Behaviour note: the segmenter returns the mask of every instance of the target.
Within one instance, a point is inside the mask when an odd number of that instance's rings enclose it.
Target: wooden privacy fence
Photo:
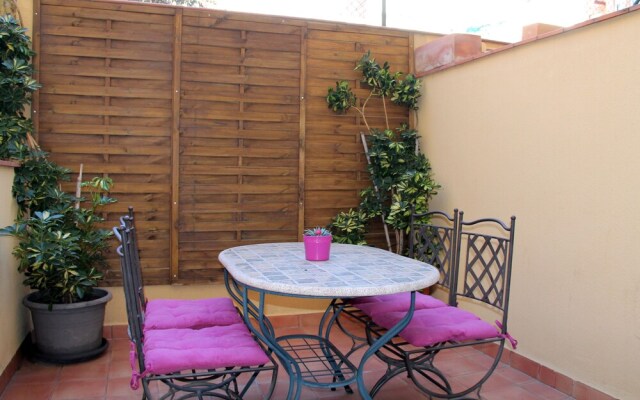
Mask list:
[[[120,201],[108,210],[111,226],[129,205],[134,205],[145,278],[155,284],[212,281],[219,278],[218,251],[231,246],[270,241],[298,241],[305,227],[327,224],[336,213],[359,204],[359,191],[369,184],[359,133],[364,130],[356,113],[338,116],[326,109],[326,89],[340,79],[351,80],[352,86],[359,88],[360,71],[354,71],[355,62],[369,49],[379,61],[389,61],[394,70],[410,71],[413,64],[412,34],[406,31],[248,14],[111,1],[43,0],[35,2],[34,41],[38,79],[44,85],[34,99],[33,112],[39,142],[55,161],[77,172],[82,162],[86,176],[105,174],[115,179],[113,195]],[[409,120],[406,111],[392,106],[391,115],[394,124]],[[107,283],[118,284],[120,275],[114,259]],[[381,112],[381,104],[373,103],[367,108]],[[372,235],[371,242],[382,243],[381,235]],[[356,89],[357,96],[364,97],[369,91]]]

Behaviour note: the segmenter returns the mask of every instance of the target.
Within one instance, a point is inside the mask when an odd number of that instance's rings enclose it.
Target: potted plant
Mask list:
[[[303,238],[305,250],[305,258],[310,261],[324,261],[330,259],[330,247],[332,239],[331,233],[328,229],[320,227],[317,227],[305,230]]]
[[[83,183],[80,172],[75,195],[66,193],[60,189],[60,181],[69,180],[69,170],[50,161],[47,154],[40,150],[30,134],[32,122],[24,116],[24,106],[29,103],[31,93],[40,86],[29,76],[32,71],[30,41],[23,28],[9,15],[0,18],[0,92],[4,96],[0,102],[0,156],[18,161],[21,165],[16,169],[13,190],[19,209],[15,224],[0,230],[0,235],[11,235],[19,239],[13,253],[19,260],[19,270],[25,274],[24,284],[35,291],[26,296],[23,302],[31,310],[36,347],[35,355],[48,361],[67,362],[83,360],[101,353],[106,347],[106,342],[102,337],[102,327],[106,302],[112,298],[108,291],[94,288],[102,277],[101,268],[105,263],[105,252],[109,246],[110,230],[99,228],[103,219],[98,212],[100,208],[116,201],[107,195],[113,183],[109,177],[98,177]],[[88,199],[82,196],[82,188],[89,193]]]
[[[19,215],[15,224],[0,230],[0,235],[11,235],[19,239],[13,253],[19,260],[19,271],[25,274],[24,284],[34,291],[24,298],[23,303],[31,312],[35,342],[35,356],[48,361],[65,363],[79,361],[96,356],[106,349],[107,343],[101,336],[106,303],[113,297],[110,292],[96,287],[103,276],[100,268],[106,264],[104,255],[110,244],[107,239],[113,234],[110,230],[98,228],[103,218],[97,213],[98,209],[115,201],[107,195],[112,183],[110,178],[98,177],[79,185],[90,189],[90,199],[70,195],[57,188],[51,188],[48,196],[37,202],[30,202],[35,207]],[[37,207],[45,202],[49,207],[45,209]]]

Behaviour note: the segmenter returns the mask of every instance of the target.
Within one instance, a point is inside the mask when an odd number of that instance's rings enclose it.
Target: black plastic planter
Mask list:
[[[112,293],[102,289],[94,289],[94,295],[92,300],[69,304],[54,304],[50,311],[48,304],[36,301],[39,293],[35,292],[26,296],[23,300],[23,304],[30,309],[34,328],[33,333],[35,337],[35,348],[32,355],[36,358],[44,361],[56,363],[69,363],[78,362],[90,359],[99,355],[107,349],[108,343],[102,336],[106,303],[112,299]]]

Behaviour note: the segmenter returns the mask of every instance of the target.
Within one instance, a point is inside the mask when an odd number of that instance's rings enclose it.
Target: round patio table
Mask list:
[[[290,383],[287,399],[299,399],[302,386],[335,388],[344,387],[350,392],[349,385],[355,382],[363,399],[370,399],[369,393],[364,384],[363,376],[365,362],[408,324],[414,311],[415,291],[435,284],[440,276],[438,270],[431,265],[384,250],[372,247],[343,244],[332,244],[330,258],[326,261],[306,261],[303,243],[293,243],[270,243],[240,246],[227,249],[219,253],[219,259],[225,268],[225,283],[230,294],[242,305],[244,318],[251,331],[274,352],[289,375]],[[330,341],[330,332],[339,314],[332,306],[328,307],[321,320],[317,335],[302,334],[278,336],[264,313],[265,295],[270,294],[285,296],[321,298],[348,298],[396,293],[411,292],[411,306],[403,320],[370,345],[357,366],[350,362]],[[257,301],[250,295],[251,291],[257,293]]]

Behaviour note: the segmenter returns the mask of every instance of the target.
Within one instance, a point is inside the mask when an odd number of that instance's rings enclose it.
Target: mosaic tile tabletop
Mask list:
[[[242,246],[227,249],[220,253],[219,260],[233,277],[237,281],[251,287],[277,293],[319,297],[354,297],[395,293],[421,289],[433,285],[439,278],[438,270],[431,265],[377,248],[333,243],[331,247],[330,259],[326,261],[306,261],[304,251],[304,243],[273,243]]]

